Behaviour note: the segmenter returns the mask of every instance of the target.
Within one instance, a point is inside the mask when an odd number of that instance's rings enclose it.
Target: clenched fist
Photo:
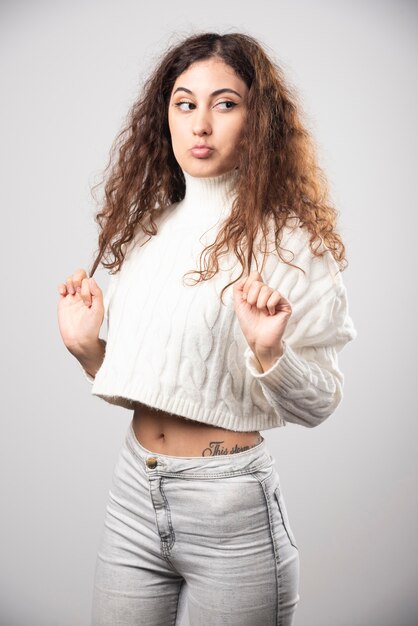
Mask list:
[[[283,355],[284,349],[282,339],[287,323],[292,312],[291,304],[281,293],[265,284],[259,272],[253,271],[246,277],[242,278],[233,285],[233,298],[235,311],[244,335],[252,351],[265,371],[271,367],[276,359]]]
[[[88,278],[85,269],[79,269],[67,278],[66,282],[59,284],[58,289],[60,296],[58,307],[58,318],[59,328],[64,344],[72,354],[77,355],[83,353],[98,342],[99,333],[104,317],[103,292],[93,278]]]

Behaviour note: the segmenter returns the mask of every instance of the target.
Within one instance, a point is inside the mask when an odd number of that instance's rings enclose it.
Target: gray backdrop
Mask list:
[[[257,37],[279,61],[298,90],[340,213],[340,224],[350,264],[344,275],[358,336],[339,357],[346,378],[344,400],[330,419],[314,430],[292,425],[263,433],[277,461],[292,525],[299,542],[301,563],[300,601],[294,626],[411,626],[418,623],[417,578],[417,450],[416,369],[417,93],[417,4],[411,1],[375,2],[329,1],[257,2],[244,6],[241,0],[169,3],[129,1],[1,2],[1,105],[2,332],[1,490],[2,500],[0,543],[0,623],[6,626],[88,626],[94,565],[113,465],[132,414],[92,396],[76,362],[62,344],[57,323],[58,284],[77,268],[89,266],[96,248],[96,227],[90,189],[107,160],[109,148],[138,92],[138,85],[165,46],[197,30],[244,31]],[[107,276],[101,269],[96,278],[105,289]]]

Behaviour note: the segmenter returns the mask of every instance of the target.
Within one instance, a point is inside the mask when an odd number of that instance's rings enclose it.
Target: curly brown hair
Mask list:
[[[153,217],[158,209],[165,209],[185,197],[185,178],[173,152],[168,122],[168,106],[175,81],[193,62],[214,58],[224,60],[248,86],[247,113],[246,122],[239,146],[234,200],[228,217],[213,243],[202,251],[200,260],[205,257],[204,269],[192,270],[200,275],[197,282],[209,279],[219,271],[218,257],[232,250],[242,265],[242,275],[250,270],[256,236],[261,232],[265,244],[269,226],[273,224],[276,249],[281,260],[286,263],[279,251],[282,231],[290,216],[296,216],[299,225],[310,231],[309,244],[314,256],[322,256],[327,248],[339,265],[340,271],[346,267],[345,246],[336,230],[337,210],[330,204],[328,183],[322,169],[318,166],[314,141],[301,121],[300,106],[296,92],[286,81],[281,67],[270,58],[259,42],[249,34],[237,33],[220,34],[210,32],[189,36],[170,48],[162,55],[156,68],[145,82],[142,94],[129,111],[126,124],[115,139],[104,175],[110,170],[105,187],[104,207],[96,215],[95,220],[99,225],[99,250],[89,273],[92,277],[100,261],[105,268],[120,270],[125,256],[125,246],[133,239],[137,226],[150,237],[157,235],[158,229]],[[109,262],[101,261],[111,255]]]

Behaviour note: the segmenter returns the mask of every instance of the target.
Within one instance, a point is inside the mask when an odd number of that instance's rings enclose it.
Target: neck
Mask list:
[[[209,211],[213,213],[223,212],[230,209],[235,195],[234,185],[236,181],[237,174],[237,170],[233,169],[225,173],[211,177],[198,177],[192,176],[183,170],[186,186],[185,196],[183,200],[183,205],[199,213],[202,211]]]

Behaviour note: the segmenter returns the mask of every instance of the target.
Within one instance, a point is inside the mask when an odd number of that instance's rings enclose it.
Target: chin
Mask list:
[[[200,160],[205,162],[197,162],[189,163],[186,165],[181,165],[182,169],[192,176],[197,177],[215,177],[225,173],[229,171],[234,168],[234,166],[223,164],[225,165],[210,163],[208,158],[207,160],[202,159]]]

